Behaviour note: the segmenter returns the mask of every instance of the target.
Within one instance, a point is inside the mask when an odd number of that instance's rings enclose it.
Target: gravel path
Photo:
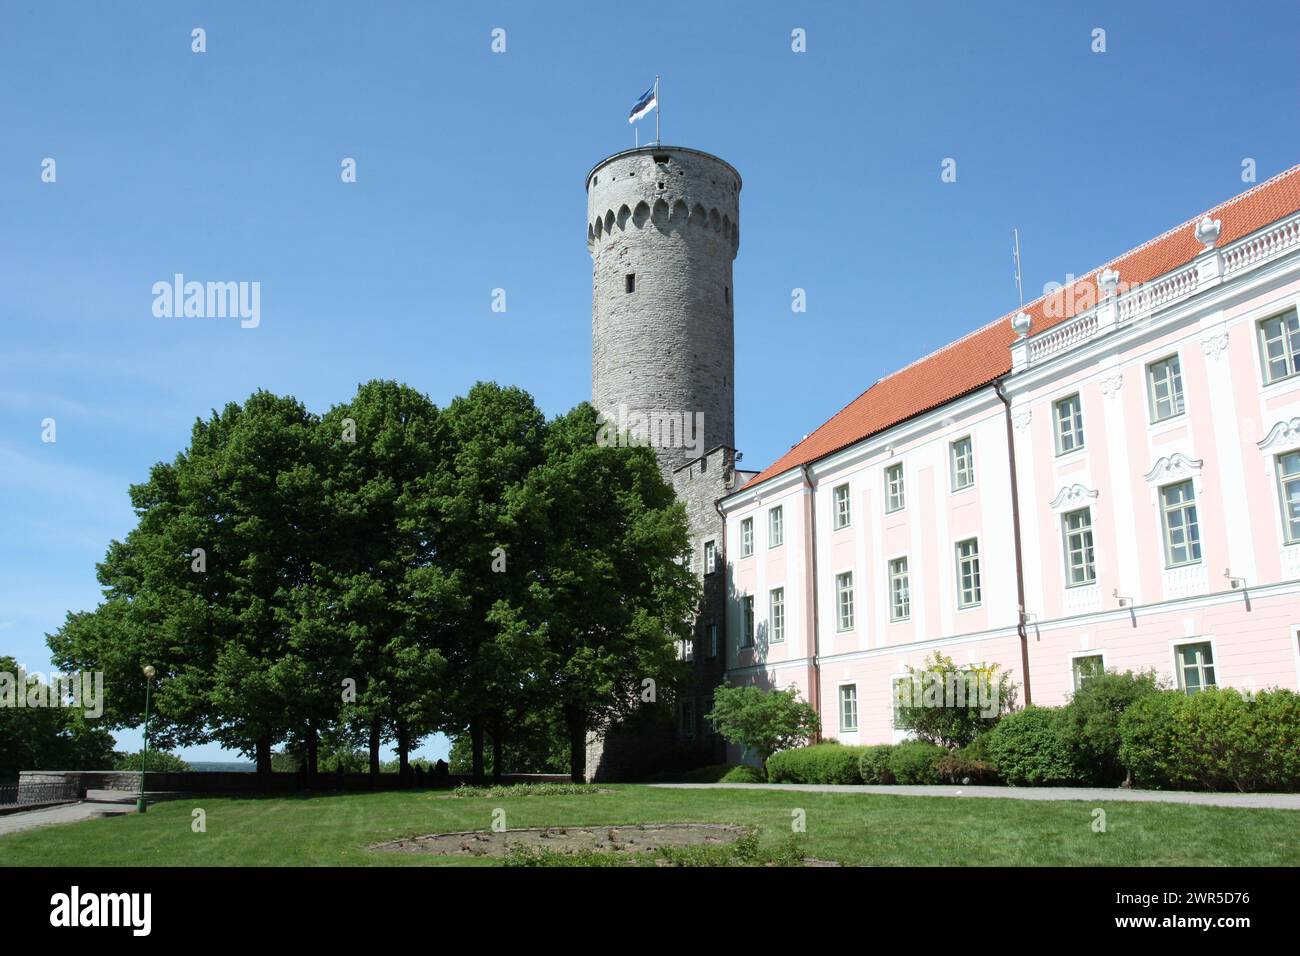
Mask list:
[[[1274,793],[1213,793],[1092,788],[1029,788],[973,786],[868,785],[761,784],[651,784],[656,787],[686,789],[759,789],[838,793],[863,793],[902,796],[1000,798],[1025,800],[1149,802],[1206,805],[1238,808],[1260,808],[1300,810],[1300,794]]]
[[[0,836],[37,827],[82,821],[107,814],[118,814],[136,811],[133,803],[83,801],[37,810],[0,815]]]

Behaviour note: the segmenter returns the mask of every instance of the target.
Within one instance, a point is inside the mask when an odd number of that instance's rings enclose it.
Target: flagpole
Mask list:
[[[656,74],[655,83],[656,117],[656,146],[661,145],[660,136],[661,101],[659,95],[660,75]]]

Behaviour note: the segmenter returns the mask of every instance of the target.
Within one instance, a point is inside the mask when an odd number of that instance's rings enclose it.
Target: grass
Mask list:
[[[752,790],[678,790],[612,784],[600,792],[457,797],[436,791],[325,794],[265,797],[208,797],[158,803],[148,813],[50,827],[0,837],[0,859],[6,866],[291,865],[499,865],[513,861],[371,851],[368,844],[431,833],[491,828],[494,810],[502,809],[509,828],[687,822],[736,824],[755,828],[760,861],[779,861],[792,835],[791,823],[802,810],[807,832],[798,835],[798,848],[807,856],[854,865],[1300,866],[1300,841],[1295,841],[1300,812],[1150,803],[1008,800]],[[1096,806],[1105,807],[1107,833],[1092,832]],[[206,812],[206,833],[191,830],[194,810]],[[701,852],[694,863],[731,865]],[[562,861],[514,860],[529,865]]]

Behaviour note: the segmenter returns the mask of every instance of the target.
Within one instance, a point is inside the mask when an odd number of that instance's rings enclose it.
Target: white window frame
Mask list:
[[[954,542],[956,581],[956,592],[958,611],[980,606],[982,602],[982,564],[978,536]],[[973,583],[974,600],[967,600],[967,590],[963,584],[963,561],[973,561],[973,571],[971,575]],[[962,556],[962,546],[974,543],[973,554]]]
[[[754,545],[753,518],[751,516],[742,519],[740,525],[740,557],[745,558],[753,555]]]
[[[708,652],[707,657],[712,660],[717,657],[719,649],[718,644],[718,629],[716,620],[710,619],[706,622],[706,644]]]
[[[1256,344],[1260,357],[1262,384],[1267,386],[1300,376],[1300,310],[1294,304],[1255,321]],[[1281,319],[1280,334],[1277,338],[1284,350],[1283,358],[1289,369],[1287,373],[1276,377],[1272,377],[1268,346],[1270,339],[1265,332],[1265,324]],[[1288,329],[1287,316],[1294,316],[1296,320],[1296,328]]]
[[[1209,665],[1214,671],[1215,683],[1208,685],[1203,683],[1198,690],[1211,686],[1216,688],[1227,686],[1220,679],[1220,659],[1215,638],[1207,635],[1201,635],[1173,640],[1169,641],[1171,661],[1176,689],[1187,694],[1180,651],[1186,646],[1208,644],[1210,648],[1211,661]],[[1199,666],[1203,675],[1205,665],[1202,662]]]
[[[837,705],[838,729],[840,733],[858,733],[860,725],[860,713],[856,681],[839,683],[837,691]],[[845,702],[851,703],[852,725],[847,724],[845,717]],[[846,697],[846,691],[851,692],[851,697]]]
[[[1086,445],[1082,410],[1081,392],[1075,392],[1052,402],[1052,420],[1056,457],[1067,455],[1084,449]],[[1071,443],[1069,448],[1063,447],[1068,435],[1063,426],[1067,423],[1061,417],[1061,408],[1073,402],[1073,410],[1068,420],[1069,427],[1068,436]]]
[[[910,620],[911,595],[910,576],[910,562],[907,555],[898,555],[887,560],[887,590],[889,605],[890,623],[897,623]],[[903,589],[905,596],[905,607],[903,613],[899,615],[896,587],[898,577],[903,578]],[[895,565],[901,561],[903,566],[901,573],[896,572]]]
[[[785,639],[785,615],[784,586],[780,586],[769,590],[769,644],[783,643]]]
[[[741,602],[741,649],[752,649],[755,645],[755,626],[754,595],[742,595]]]
[[[1065,584],[1067,588],[1085,587],[1097,584],[1095,545],[1095,537],[1091,517],[1091,506],[1065,512],[1060,516],[1063,549]],[[1086,535],[1087,545],[1081,545],[1080,554],[1084,559],[1083,568],[1085,575],[1084,580],[1075,580],[1073,559],[1075,552],[1070,539],[1073,534]],[[1086,528],[1070,529],[1070,518],[1081,514],[1085,515],[1087,521]]]
[[[1166,569],[1190,566],[1201,563],[1204,557],[1201,543],[1198,498],[1193,478],[1187,478],[1160,486],[1157,490],[1157,502],[1160,512],[1160,519],[1162,534],[1162,546]],[[1183,512],[1184,546],[1187,550],[1189,556],[1187,560],[1173,561],[1173,547],[1170,534],[1169,513],[1175,510]],[[1172,508],[1166,502],[1165,495],[1168,490],[1185,485],[1191,489],[1191,496]],[[1187,530],[1190,526],[1186,520],[1185,512],[1189,507],[1195,509],[1195,550],[1201,553],[1191,558],[1193,542],[1187,534]]]
[[[784,542],[783,505],[776,505],[768,510],[768,532],[769,538],[768,545],[769,549],[781,546]]]
[[[1099,657],[1102,661],[1102,672],[1104,673],[1107,667],[1105,650],[1099,649],[1090,649],[1074,652],[1068,655],[1069,669],[1069,679],[1070,685],[1074,691],[1078,691],[1082,686],[1078,681],[1075,668],[1077,659]]]
[[[1158,424],[1182,417],[1186,414],[1186,400],[1181,367],[1181,358],[1178,352],[1145,364],[1145,377],[1149,417],[1149,424]],[[1173,362],[1177,369],[1170,375],[1165,376],[1169,390],[1168,401],[1172,410],[1167,414],[1161,415],[1159,411],[1160,401],[1156,393],[1158,381],[1155,375],[1155,369],[1159,366],[1167,366]]]
[[[717,548],[715,540],[709,540],[704,543],[704,571],[705,575],[714,573],[717,569]]]
[[[856,618],[853,570],[847,570],[835,574],[835,597],[836,629],[837,633],[853,632]],[[848,598],[847,605],[847,624],[845,614],[844,595],[847,591]]]
[[[902,462],[896,462],[886,466],[883,470],[885,497],[885,513],[889,514],[904,510],[906,506],[906,493],[905,472]]]
[[[695,643],[694,634],[691,637],[685,638],[681,641],[681,659],[688,662],[694,660],[694,647]]]
[[[973,450],[973,438],[968,434],[949,443],[950,479],[950,490],[954,493],[974,488],[976,477]],[[959,446],[965,444],[965,456],[959,455]]]
[[[1294,519],[1290,514],[1289,499],[1287,493],[1287,483],[1296,483],[1300,488],[1300,447],[1279,453],[1274,457],[1274,466],[1276,474],[1284,545],[1300,545],[1300,530],[1292,531],[1293,520],[1300,529],[1300,504],[1297,505],[1297,511]],[[1297,469],[1291,474],[1283,474],[1283,459],[1294,456],[1297,460]]]
[[[833,530],[838,531],[850,527],[852,523],[852,500],[850,484],[846,482],[834,487],[832,491],[833,513]]]

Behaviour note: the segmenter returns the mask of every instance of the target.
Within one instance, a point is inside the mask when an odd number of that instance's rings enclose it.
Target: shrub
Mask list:
[[[1126,773],[1119,756],[1120,742],[1120,719],[1127,708],[1140,699],[1160,692],[1160,683],[1154,671],[1102,673],[1088,679],[1080,689],[1074,693],[1067,707],[1068,733],[1077,746],[1081,779],[1095,785],[1116,785],[1125,779]]]
[[[149,773],[178,772],[186,772],[192,769],[188,763],[178,756],[167,751],[149,750],[147,757],[147,769]],[[132,753],[115,753],[113,769],[117,771],[140,771],[144,759],[140,750]]]
[[[1008,673],[995,664],[983,666],[959,666],[950,658],[935,651],[920,669],[908,667],[908,677],[895,681],[895,728],[910,731],[916,739],[950,748],[968,745],[975,737],[991,728],[1002,716],[1013,708],[1016,700],[1016,688]]]
[[[1120,719],[1120,758],[1132,772],[1137,784],[1153,788],[1252,791],[1263,790],[1300,791],[1300,695],[1284,690],[1263,691],[1249,698],[1232,689],[1209,689],[1190,695],[1171,690],[1146,697],[1133,704]]]
[[[865,747],[859,761],[859,772],[863,783],[870,784],[892,784],[896,782],[893,774],[889,768],[889,760],[894,748],[890,745],[876,745]]]
[[[773,782],[823,784],[858,784],[862,782],[859,770],[859,761],[864,748],[839,744],[819,744],[812,746],[782,751],[771,756],[767,763],[768,779]]]
[[[1000,782],[994,766],[987,761],[971,757],[967,752],[967,747],[942,756],[933,766],[941,782],[956,785],[992,785]]]
[[[1065,708],[1031,706],[1005,716],[989,734],[985,745],[998,775],[1009,784],[1016,786],[1078,785],[1082,780],[1076,749],[1068,737],[1069,719]]]
[[[741,765],[733,768],[721,778],[721,782],[730,783],[763,783],[768,780],[761,768],[745,765]]]
[[[812,706],[801,699],[798,691],[793,685],[787,690],[764,690],[755,686],[739,687],[720,686],[714,690],[712,711],[705,717],[712,722],[721,736],[729,742],[740,745],[757,756],[765,769],[769,758],[775,752],[802,745],[821,729],[819,718]]]
[[[888,770],[899,784],[936,784],[941,781],[935,769],[935,764],[948,753],[945,749],[936,745],[922,741],[908,741],[893,747],[888,762]]]

